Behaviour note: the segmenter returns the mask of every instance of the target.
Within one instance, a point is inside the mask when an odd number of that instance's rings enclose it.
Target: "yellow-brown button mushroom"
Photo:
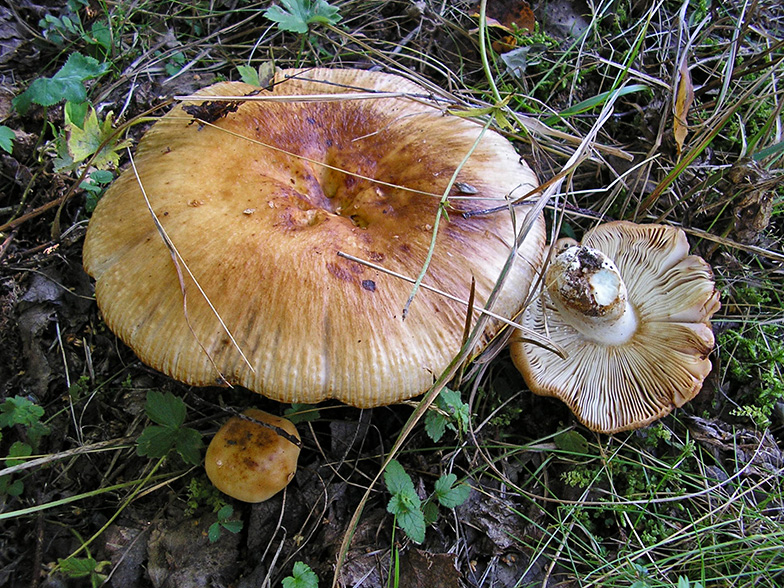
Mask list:
[[[300,450],[299,437],[295,426],[288,420],[257,409],[247,409],[242,415],[230,418],[215,435],[207,449],[205,460],[205,470],[213,485],[226,494],[241,501],[252,503],[265,501],[286,487],[295,475]]]
[[[331,397],[361,408],[389,404],[423,393],[461,349],[467,307],[434,292],[420,289],[404,321],[401,311],[413,287],[408,282],[338,254],[346,254],[409,277],[417,277],[427,260],[443,193],[449,193],[424,283],[467,301],[475,279],[475,308],[485,305],[511,255],[515,262],[491,310],[507,318],[518,313],[545,251],[544,223],[540,215],[513,255],[526,207],[488,215],[480,212],[524,197],[538,182],[507,139],[467,119],[449,115],[430,91],[398,76],[355,70],[312,69],[279,71],[270,90],[235,82],[220,83],[200,91],[198,99],[172,109],[141,140],[135,156],[136,171],[126,170],[101,199],[90,222],[84,245],[84,267],[96,280],[96,299],[108,326],[148,365],[191,385],[238,384],[278,401],[312,403]],[[502,325],[491,319],[479,345],[485,345]],[[178,263],[160,235],[156,220],[180,255]],[[221,97],[238,98],[233,102],[216,102]]]
[[[712,367],[708,357],[715,342],[709,318],[721,307],[710,267],[704,260],[691,254],[684,232],[678,228],[618,221],[600,225],[586,235],[581,244],[564,240],[555,245],[556,256],[547,268],[542,295],[525,310],[521,324],[546,336],[566,352],[565,358],[514,335],[510,345],[511,357],[534,393],[563,399],[581,422],[594,431],[608,433],[641,427],[661,417],[695,397]]]

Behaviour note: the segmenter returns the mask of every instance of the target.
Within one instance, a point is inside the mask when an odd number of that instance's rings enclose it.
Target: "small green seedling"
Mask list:
[[[332,6],[325,0],[280,0],[281,6],[274,5],[263,13],[266,18],[277,23],[280,30],[302,34],[307,33],[310,24],[335,24],[341,20],[338,9]]]
[[[434,442],[438,442],[443,436],[447,428],[459,434],[466,430],[470,422],[470,407],[462,401],[459,391],[444,388],[436,399],[435,404],[438,410],[429,410],[425,417],[425,431]]]
[[[310,422],[318,419],[320,415],[316,406],[311,404],[305,404],[293,403],[290,408],[285,409],[284,416],[293,423],[296,424],[302,422]]]
[[[105,583],[108,576],[103,572],[112,566],[110,561],[104,561],[98,562],[92,557],[83,558],[69,557],[65,559],[58,559],[58,568],[67,578],[76,579],[89,578],[90,584],[93,588],[97,588]]]
[[[394,515],[397,523],[410,539],[416,543],[420,544],[424,541],[425,533],[425,518],[422,508],[422,502],[417,494],[412,481],[410,477],[399,462],[393,460],[387,465],[384,475],[385,484],[392,497],[387,507],[388,512]]]
[[[145,408],[148,418],[156,424],[146,427],[137,441],[137,455],[155,458],[165,457],[170,451],[175,450],[187,464],[196,465],[200,463],[203,443],[201,434],[194,429],[183,426],[186,415],[186,406],[183,400],[169,392],[165,394],[158,391],[148,391]]]
[[[317,576],[308,565],[303,562],[299,561],[294,563],[292,575],[283,579],[282,584],[283,588],[318,588],[318,578]]]
[[[107,170],[102,170],[98,169],[91,172],[87,178],[81,182],[80,187],[86,192],[85,205],[86,212],[92,213],[97,205],[98,201],[105,191],[107,186],[114,180],[114,174]]]
[[[386,509],[395,516],[396,523],[414,543],[420,544],[424,541],[426,524],[434,522],[438,513],[436,502],[447,508],[454,508],[464,503],[470,494],[470,486],[464,483],[456,484],[457,478],[455,474],[444,474],[435,483],[435,501],[429,499],[423,504],[415,490],[413,482],[408,474],[399,462],[391,460],[385,471],[384,478],[388,491],[393,495]]]
[[[78,12],[81,8],[89,6],[88,0],[68,0],[63,13],[59,17],[47,13],[38,23],[44,37],[58,47],[62,47],[71,41],[80,40],[90,46],[97,47],[105,55],[109,53],[112,47],[112,32],[106,20],[100,19],[94,21],[89,30],[85,29]]]
[[[210,542],[213,543],[217,542],[220,537],[222,529],[235,534],[239,532],[243,527],[243,522],[240,520],[230,520],[234,513],[233,507],[230,505],[224,505],[217,513],[217,521],[211,524],[208,530],[208,537]]]
[[[42,437],[50,433],[50,429],[40,421],[44,414],[43,408],[24,397],[16,396],[6,399],[0,406],[0,429],[7,428],[21,427],[24,437],[24,441],[16,441],[10,446],[9,451],[4,463],[8,468],[22,463],[22,459],[31,455],[38,446]],[[12,480],[12,476],[2,476],[0,480],[0,495],[17,496],[22,494],[24,487],[22,480]]]

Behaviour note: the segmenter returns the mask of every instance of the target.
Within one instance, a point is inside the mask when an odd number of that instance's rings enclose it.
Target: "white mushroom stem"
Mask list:
[[[598,344],[608,346],[622,345],[632,337],[637,329],[638,321],[635,310],[628,301],[627,290],[618,269],[611,259],[598,250],[583,246],[570,246],[557,255],[549,265],[545,280],[551,304],[560,313],[562,318],[585,337]]]

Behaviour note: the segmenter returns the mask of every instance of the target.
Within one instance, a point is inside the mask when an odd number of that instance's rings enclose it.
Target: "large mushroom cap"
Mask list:
[[[712,366],[708,357],[715,343],[709,319],[720,307],[710,267],[702,258],[688,254],[689,246],[683,230],[661,225],[641,225],[620,221],[598,226],[583,239],[582,246],[556,245],[557,254],[544,277],[548,287],[524,313],[522,324],[545,335],[567,352],[565,360],[541,347],[514,336],[510,347],[512,358],[534,393],[561,398],[584,424],[594,431],[609,433],[645,426],[696,396]]]
[[[191,385],[212,385],[225,380],[284,402],[313,402],[332,397],[362,407],[396,402],[424,392],[460,349],[466,308],[433,292],[420,289],[404,322],[401,312],[412,284],[338,255],[339,251],[415,278],[425,263],[442,192],[478,140],[477,146],[457,175],[424,283],[468,300],[472,278],[476,280],[476,306],[484,305],[506,262],[521,220],[508,213],[465,215],[521,197],[536,186],[536,179],[506,139],[470,121],[442,113],[422,87],[393,75],[350,70],[279,71],[271,91],[240,83],[221,83],[200,91],[205,100],[188,104],[188,111],[217,119],[201,125],[179,105],[161,119],[141,140],[134,159],[139,178],[129,169],[110,187],[93,214],[84,244],[84,267],[96,280],[96,298],[108,326],[149,365]],[[516,314],[544,253],[544,228],[540,217],[527,235],[493,310],[508,317]],[[405,96],[355,99],[254,101],[260,98],[394,91]],[[155,216],[184,261],[178,269],[147,208],[140,185],[144,188]],[[219,96],[249,97],[226,108],[209,100]],[[492,323],[483,337],[488,340],[500,325]],[[237,341],[235,346],[218,319],[218,315]],[[198,290],[184,263],[204,293]]]

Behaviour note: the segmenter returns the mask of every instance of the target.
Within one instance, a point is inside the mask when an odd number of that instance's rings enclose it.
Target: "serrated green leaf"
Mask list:
[[[416,494],[412,480],[400,463],[395,460],[391,460],[387,466],[384,475],[385,483],[389,492],[394,495],[405,492],[410,492]]]
[[[27,432],[27,437],[29,441],[33,448],[37,448],[40,440],[44,436],[49,435],[51,431],[49,427],[44,424],[40,422],[35,422],[28,427]]]
[[[95,182],[99,184],[107,184],[114,180],[114,174],[110,171],[97,169],[90,173],[90,179]]]
[[[437,399],[437,405],[448,414],[450,415],[457,424],[457,428],[462,431],[466,430],[470,423],[470,410],[469,405],[462,401],[460,390],[452,390],[444,387]]]
[[[18,497],[24,492],[24,483],[20,480],[16,480],[12,482],[12,477],[9,475],[0,477],[0,495],[5,495],[13,497]]]
[[[438,506],[434,501],[428,501],[423,505],[423,509],[422,509],[425,520],[425,524],[428,525],[435,523],[438,518],[439,511]]]
[[[70,124],[75,125],[80,128],[83,128],[84,122],[90,108],[89,102],[66,102],[64,109],[64,119],[66,126]]]
[[[101,46],[107,52],[112,48],[112,32],[106,21],[97,21],[92,24],[88,40],[93,44]]]
[[[220,523],[216,522],[212,523],[208,529],[208,538],[211,544],[217,542],[220,537],[221,532],[221,528]]]
[[[44,409],[26,398],[20,396],[16,396],[11,398],[7,398],[0,407],[0,427],[11,427],[15,425],[30,426],[38,422],[44,413]]]
[[[24,462],[25,460],[17,458],[29,457],[32,453],[32,448],[29,444],[19,441],[15,441],[9,449],[7,458],[5,460],[5,465],[8,467],[16,466]]]
[[[280,0],[282,7],[276,5],[269,8],[263,13],[265,17],[277,23],[281,30],[303,34],[307,32],[309,25],[318,23],[335,24],[341,20],[338,8],[332,6],[325,0]]]
[[[165,394],[159,391],[152,390],[147,393],[145,408],[146,414],[150,420],[160,425],[168,427],[177,428],[184,423],[186,415],[186,406],[183,400],[175,396],[170,391]]]
[[[258,72],[255,68],[245,65],[238,65],[237,69],[242,81],[247,84],[258,86],[260,85],[260,82]]]
[[[176,435],[175,448],[185,462],[192,465],[198,465],[201,461],[201,451],[203,447],[203,442],[201,433],[191,428],[184,427],[176,429]]]
[[[70,578],[80,578],[89,576],[95,569],[97,565],[97,561],[93,557],[81,558],[70,557],[65,559],[58,559],[58,566],[63,573]]]
[[[308,565],[300,561],[294,562],[294,564],[291,576],[287,577],[282,580],[282,584],[283,588],[318,588],[318,578],[317,576]]]
[[[412,491],[404,491],[393,494],[387,506],[387,511],[397,516],[410,512],[421,509],[421,501],[416,493]]]
[[[228,504],[221,507],[218,511],[216,515],[219,521],[223,521],[227,519],[233,515],[234,510],[232,505],[228,505]]]
[[[13,147],[13,143],[16,137],[14,131],[10,128],[4,125],[0,125],[0,148],[8,153],[12,153]]]
[[[425,431],[432,441],[437,442],[441,440],[445,432],[447,423],[447,418],[442,414],[434,410],[429,410],[425,416]]]
[[[415,543],[420,544],[424,541],[425,535],[425,519],[422,510],[417,509],[397,515],[397,522],[399,526],[408,536]]]
[[[558,449],[571,453],[580,454],[584,454],[588,453],[588,442],[577,430],[569,430],[558,434],[552,439]]]
[[[108,64],[102,63],[91,57],[83,55],[77,52],[70,55],[60,70],[51,78],[36,78],[25,91],[13,99],[12,104],[19,113],[25,114],[30,105],[34,103],[44,106],[51,106],[64,100],[74,102],[83,102],[87,100],[87,94],[83,83],[87,80],[97,78],[108,70]]]
[[[153,425],[148,427],[143,430],[137,441],[137,455],[153,458],[160,458],[166,456],[175,445],[177,441],[177,429],[169,427],[157,426]]]
[[[73,161],[77,163],[85,160],[95,154],[91,162],[94,167],[101,169],[117,166],[119,162],[119,155],[118,151],[129,145],[130,141],[126,140],[119,142],[113,136],[115,132],[112,123],[113,114],[108,112],[103,123],[99,121],[95,110],[91,108],[80,127],[74,124],[68,125],[69,133],[67,143],[69,152]]]
[[[243,527],[242,521],[238,520],[231,520],[229,521],[225,521],[221,522],[221,526],[226,530],[231,533],[235,534],[241,531]]]
[[[436,481],[435,488],[436,496],[440,504],[447,508],[454,508],[464,503],[467,499],[470,493],[471,489],[469,485],[462,483],[455,485],[457,478],[455,474],[450,473],[442,476]]]
[[[320,415],[316,405],[293,403],[290,408],[284,409],[284,416],[293,423],[308,422],[318,419]]]

